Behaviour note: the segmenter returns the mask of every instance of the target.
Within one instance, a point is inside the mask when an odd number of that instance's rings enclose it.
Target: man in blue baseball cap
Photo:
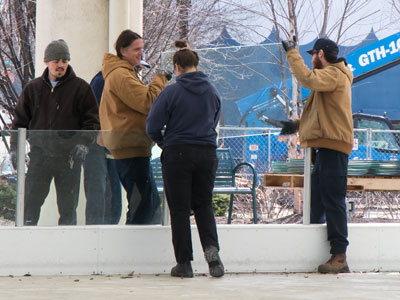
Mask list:
[[[345,198],[347,189],[347,175],[348,157],[353,147],[353,126],[351,106],[351,86],[353,79],[353,75],[344,58],[338,58],[338,45],[328,38],[320,38],[315,43],[312,50],[306,51],[312,55],[313,70],[308,68],[296,47],[296,40],[292,39],[282,42],[283,47],[286,52],[289,65],[293,74],[300,84],[311,91],[300,120],[283,121],[281,134],[291,134],[299,131],[300,143],[301,148],[314,148],[316,154],[314,166],[311,177],[311,223],[320,224],[326,221],[329,241],[331,247],[330,252],[332,256],[326,263],[319,265],[318,272],[323,273],[349,273],[346,256],[346,250],[349,243],[347,239],[348,234]]]

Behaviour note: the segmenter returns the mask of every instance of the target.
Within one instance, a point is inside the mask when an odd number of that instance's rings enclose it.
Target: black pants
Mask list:
[[[71,169],[69,154],[63,156],[53,157],[47,155],[37,148],[33,148],[29,154],[30,160],[26,178],[25,195],[25,200],[24,221],[25,225],[37,225],[39,218],[41,208],[49,192],[51,180],[54,179],[57,197],[57,202],[59,214],[59,225],[76,225],[76,209],[78,204],[81,170],[81,163],[75,163]]]
[[[344,153],[329,149],[319,148],[316,153],[316,159],[311,178],[311,223],[316,224],[327,223],[328,239],[331,245],[331,254],[345,253],[349,243],[347,239],[348,234],[347,225],[346,205],[345,201],[347,186],[347,176],[348,156]]]
[[[84,172],[84,185],[86,200],[86,208],[85,212],[86,220],[86,225],[99,224],[105,224],[104,215],[105,217],[105,212],[107,184],[107,165],[105,148],[100,146],[96,143],[94,143],[89,146],[89,151],[83,164]]]
[[[163,150],[161,158],[164,186],[171,216],[172,239],[177,263],[184,263],[193,260],[193,255],[190,224],[190,210],[193,210],[203,250],[208,246],[214,246],[219,249],[215,218],[212,207],[212,193],[218,161],[215,148],[211,146],[183,145],[169,146]]]

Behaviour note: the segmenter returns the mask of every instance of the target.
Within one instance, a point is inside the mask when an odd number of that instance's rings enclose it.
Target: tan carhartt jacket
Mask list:
[[[105,80],[105,83],[99,110],[101,129],[103,132],[103,140],[106,147],[116,159],[120,159],[138,157],[150,157],[151,149],[153,145],[152,141],[148,138],[145,132],[145,124],[147,116],[152,105],[158,95],[165,86],[167,82],[166,76],[160,75],[155,75],[149,86],[144,85],[138,77],[131,64],[115,55],[106,52],[103,58],[102,74]]]
[[[300,147],[318,147],[336,150],[350,155],[353,145],[354,138],[351,105],[351,87],[353,75],[350,69],[342,62],[332,64],[322,69],[309,70],[299,53],[295,48],[287,52],[287,58],[293,74],[300,84],[311,91],[299,123]]]

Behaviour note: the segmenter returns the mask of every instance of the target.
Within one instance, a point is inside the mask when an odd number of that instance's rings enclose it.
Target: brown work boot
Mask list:
[[[318,270],[319,273],[335,273],[333,274],[342,273],[350,273],[350,271],[346,261],[346,256],[345,252],[340,254],[332,254],[331,258],[324,264],[319,265]]]

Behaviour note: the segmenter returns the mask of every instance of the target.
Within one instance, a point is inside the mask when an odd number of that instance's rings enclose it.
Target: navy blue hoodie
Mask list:
[[[195,72],[185,73],[177,77],[175,83],[167,87],[161,92],[152,106],[146,122],[146,130],[147,134],[151,139],[164,148],[173,145],[191,144],[200,145],[211,145],[216,147],[216,127],[219,120],[221,105],[220,97],[216,89],[209,81],[207,76],[203,72],[197,71]],[[164,134],[162,134],[165,125],[166,127]]]
[[[103,91],[105,82],[101,71],[99,71],[92,79],[90,83],[91,88],[92,88],[96,98],[98,104],[100,105],[101,98]]]

